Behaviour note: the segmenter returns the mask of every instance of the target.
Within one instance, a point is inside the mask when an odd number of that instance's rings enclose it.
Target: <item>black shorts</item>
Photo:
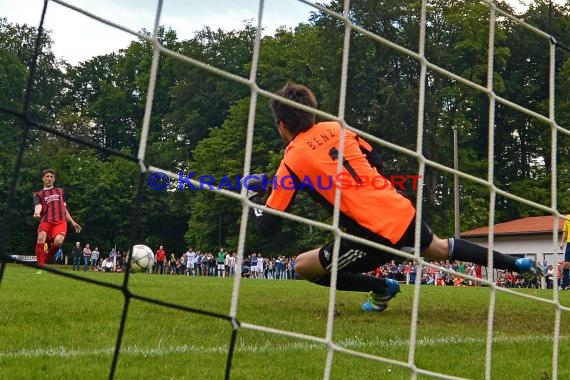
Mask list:
[[[338,271],[343,271],[355,273],[362,273],[372,271],[378,267],[400,257],[387,252],[370,246],[345,239],[341,239],[339,252],[338,267]],[[377,235],[366,238],[377,243],[396,249],[412,248],[413,250],[415,237],[415,217],[411,222],[408,228],[400,240],[394,244],[381,236]],[[332,268],[332,254],[334,245],[334,241],[328,243],[319,250],[319,259],[322,266],[329,272]],[[433,233],[428,225],[422,222],[420,236],[420,250],[422,251],[430,245],[433,239]]]

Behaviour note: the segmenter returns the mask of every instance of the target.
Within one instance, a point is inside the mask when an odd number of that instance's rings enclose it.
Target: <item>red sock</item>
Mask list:
[[[40,243],[36,244],[36,254],[37,262],[38,266],[43,267],[41,268],[45,267],[45,258],[44,243]]]
[[[45,263],[47,263],[54,255],[60,247],[54,244],[55,245],[51,245],[47,252],[45,256]]]

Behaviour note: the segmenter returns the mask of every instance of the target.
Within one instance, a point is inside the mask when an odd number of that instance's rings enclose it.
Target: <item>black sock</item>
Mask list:
[[[469,262],[485,266],[488,264],[487,260],[488,252],[487,248],[467,241],[462,239],[449,238],[449,244],[450,252],[449,256],[451,260],[455,260]],[[513,271],[517,271],[517,267],[515,265],[516,258],[512,256],[501,253],[497,251],[493,251],[493,266],[497,269],[505,269]]]
[[[380,278],[370,275],[360,273],[338,272],[337,277],[337,290],[344,291],[349,291],[366,292],[371,291],[375,293],[384,293],[387,288],[386,281],[384,278]],[[330,283],[331,277],[329,273],[311,281],[316,284],[323,286],[330,287]]]

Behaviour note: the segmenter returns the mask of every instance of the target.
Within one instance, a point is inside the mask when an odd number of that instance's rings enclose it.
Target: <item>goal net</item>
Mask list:
[[[354,17],[354,2],[345,0],[343,12],[332,11],[330,7],[303,0],[298,2],[329,18],[343,34],[342,60],[339,66],[338,89],[338,112],[334,114],[315,109],[311,111],[320,117],[339,121],[344,128],[355,131],[369,141],[411,161],[417,162],[417,221],[422,220],[427,172],[436,172],[484,187],[488,193],[488,244],[490,253],[494,242],[494,222],[496,218],[497,198],[523,204],[553,216],[552,237],[553,252],[558,252],[558,222],[565,217],[558,210],[557,152],[560,135],[569,136],[569,130],[559,125],[555,116],[556,54],[563,46],[551,35],[498,8],[492,0],[477,2],[485,6],[488,19],[485,39],[486,63],[471,77],[448,70],[442,61],[432,60],[427,51],[431,42],[428,37],[429,23],[430,1],[417,1],[418,29],[417,41],[395,41],[390,38],[389,24],[385,35],[365,29]],[[250,99],[243,167],[243,176],[251,172],[258,99],[279,99],[271,90],[258,85],[263,20],[265,1],[259,0],[257,26],[248,78],[223,70],[210,63],[168,48],[158,39],[163,1],[158,1],[153,32],[146,34],[110,21],[103,15],[96,15],[61,0],[45,1],[37,44],[42,38],[44,17],[51,7],[63,7],[86,16],[102,24],[152,44],[153,54],[149,74],[145,111],[139,130],[138,153],[134,156],[78,137],[54,127],[35,122],[30,112],[35,89],[35,79],[49,74],[36,65],[41,52],[38,48],[29,68],[29,77],[20,111],[0,103],[0,111],[14,119],[22,132],[22,143],[15,162],[14,175],[9,189],[2,227],[5,232],[9,222],[9,211],[14,205],[14,196],[30,131],[40,130],[54,136],[137,164],[140,170],[131,244],[137,242],[137,230],[141,222],[142,190],[150,173],[163,172],[175,181],[180,175],[174,169],[155,166],[149,158],[147,150],[160,68],[161,57],[167,56],[187,65],[232,82],[248,90]],[[319,336],[297,332],[293,326],[288,330],[237,319],[243,279],[237,275],[233,280],[231,304],[227,315],[168,302],[130,292],[130,273],[126,271],[123,285],[115,287],[103,282],[89,281],[95,286],[109,287],[124,294],[121,322],[109,376],[114,378],[122,351],[122,339],[132,299],[158,306],[201,315],[206,319],[217,319],[231,323],[232,332],[224,349],[225,358],[225,378],[231,378],[239,334],[245,330],[287,337],[299,342],[297,347],[322,347],[326,352],[322,375],[325,380],[333,377],[335,363],[347,355],[359,360],[373,361],[406,369],[411,377],[453,379],[462,377],[453,374],[434,371],[418,362],[416,353],[419,345],[426,344],[418,335],[420,320],[420,302],[423,289],[420,276],[416,277],[411,298],[411,319],[401,322],[409,325],[409,336],[378,343],[380,347],[406,346],[407,360],[396,360],[382,350],[374,355],[358,349],[358,336],[353,342],[335,340],[335,322],[338,310],[338,295],[334,286],[330,287],[325,336]],[[419,68],[417,75],[416,97],[408,101],[413,104],[415,141],[412,149],[352,125],[346,119],[347,89],[350,85],[350,54],[355,35],[374,49],[390,51],[416,63]],[[488,99],[487,119],[476,122],[486,122],[488,134],[484,137],[488,142],[487,177],[482,177],[459,170],[448,163],[436,160],[425,154],[426,144],[437,144],[437,140],[425,141],[433,121],[426,122],[426,105],[430,100],[429,87],[435,81],[447,81]],[[506,110],[519,113],[541,125],[550,139],[550,195],[550,202],[539,203],[504,190],[497,183],[496,140],[497,114]],[[349,239],[374,246],[417,264],[419,274],[426,267],[483,284],[490,289],[485,344],[485,357],[475,359],[484,361],[484,378],[492,378],[494,344],[501,339],[494,334],[496,300],[498,292],[551,306],[554,314],[553,321],[543,321],[552,333],[552,343],[544,343],[552,351],[551,378],[558,378],[562,312],[570,309],[560,303],[558,291],[549,298],[498,287],[492,276],[481,278],[457,272],[423,260],[419,255],[419,228],[417,228],[415,254],[386,248],[344,232],[339,225],[338,196],[332,223],[327,223],[291,213],[268,211],[283,218],[334,234],[336,245],[333,253],[332,286],[336,283],[339,239]],[[511,23],[545,44],[543,54],[547,58],[549,93],[544,100],[548,112],[542,112],[504,97],[497,88],[496,57],[502,57],[496,50],[497,27],[498,23]],[[254,205],[246,199],[246,189],[242,188],[240,193],[222,189],[216,191],[219,195],[240,203],[242,207],[237,250],[237,273],[243,265],[249,216]],[[3,260],[8,261],[3,232],[1,250]],[[456,111],[452,103],[443,109],[450,114]],[[286,99],[280,99],[293,107],[303,107]],[[492,255],[489,255],[489,273],[493,273]],[[381,330],[383,321],[370,322]],[[200,187],[200,182],[191,178],[190,183]],[[443,122],[449,122],[450,116],[441,115]],[[0,280],[7,267],[1,265]],[[76,281],[87,281],[77,276],[71,276]],[[454,343],[443,339],[438,344]],[[474,79],[478,74],[483,80]]]

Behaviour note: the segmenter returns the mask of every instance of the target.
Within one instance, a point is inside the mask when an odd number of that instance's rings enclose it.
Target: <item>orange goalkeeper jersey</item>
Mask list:
[[[345,135],[342,172],[338,173],[338,157],[340,153],[340,137],[343,132],[340,124],[334,121],[317,123],[307,131],[299,133],[287,147],[274,179],[272,191],[266,203],[267,207],[282,211],[287,210],[292,202],[295,192],[301,189],[309,191],[312,198],[329,210],[333,209],[336,188],[341,188],[340,209],[342,225],[349,228],[350,233],[364,229],[385,238],[394,244],[400,240],[415,215],[415,209],[409,200],[397,192],[387,179],[379,174],[369,161],[366,153],[372,152],[372,147],[353,132],[348,130],[343,131]]]

